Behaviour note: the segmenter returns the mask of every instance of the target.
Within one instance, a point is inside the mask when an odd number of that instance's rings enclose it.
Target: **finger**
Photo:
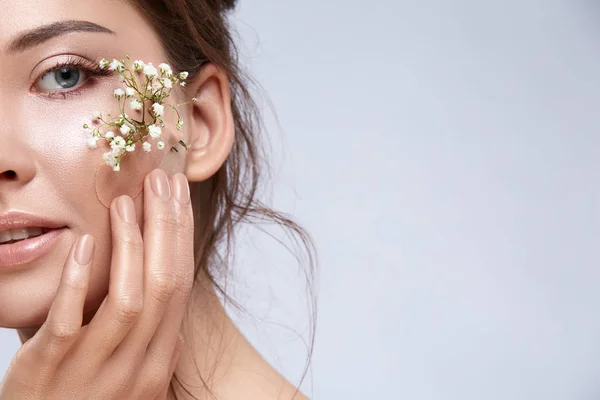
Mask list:
[[[165,386],[162,392],[155,400],[166,400],[168,397],[169,391],[175,370],[181,354],[184,344],[184,340],[183,335],[179,334],[178,337],[175,348],[173,352]]]
[[[194,230],[193,213],[190,199],[189,184],[184,174],[178,173],[172,179],[173,194],[175,199],[175,210],[180,227],[177,232],[177,238],[175,264],[174,268],[178,279],[177,284],[177,289],[173,295],[167,311],[159,325],[155,334],[148,347],[148,353],[156,355],[159,360],[168,359],[172,353],[177,341],[179,331],[186,308],[194,277]]]
[[[107,296],[88,326],[81,342],[81,349],[93,349],[99,362],[106,360],[122,342],[137,320],[143,307],[143,244],[133,201],[129,196],[121,196],[113,201],[110,208],[112,239],[112,252],[109,291]]]
[[[73,245],[64,266],[58,289],[46,320],[38,332],[34,337],[32,345],[46,362],[59,363],[76,340],[82,326],[84,306],[88,291],[90,274],[95,248],[95,242],[93,237],[89,235],[84,235]]]
[[[144,244],[144,305],[140,316],[123,342],[115,351],[115,357],[121,357],[125,360],[137,359],[144,356],[149,342],[154,335],[157,327],[164,315],[173,294],[176,290],[177,281],[175,267],[177,231],[181,228],[176,216],[168,177],[164,171],[156,169],[147,176],[144,183],[144,226],[143,230]]]

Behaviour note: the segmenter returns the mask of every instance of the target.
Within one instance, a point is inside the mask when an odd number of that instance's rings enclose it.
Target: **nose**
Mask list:
[[[24,146],[4,138],[0,138],[0,196],[7,187],[16,187],[25,185],[34,178],[36,171],[36,167],[31,155]]]

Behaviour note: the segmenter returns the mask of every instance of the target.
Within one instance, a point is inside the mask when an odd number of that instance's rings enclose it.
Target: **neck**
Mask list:
[[[175,372],[177,380],[173,381],[178,400],[190,399],[230,399],[234,400],[293,399],[297,400],[308,399],[303,396],[262,358],[253,346],[249,343],[227,315],[221,302],[217,296],[213,287],[206,278],[205,284],[198,283],[193,289],[188,305],[188,312],[181,327],[186,341]]]

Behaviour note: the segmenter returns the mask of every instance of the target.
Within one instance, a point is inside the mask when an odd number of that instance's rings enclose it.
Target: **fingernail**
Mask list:
[[[173,178],[173,186],[174,186],[173,190],[175,199],[182,205],[187,205],[190,201],[190,196],[189,185],[187,179],[184,174],[178,173]]]
[[[166,174],[163,170],[157,169],[152,172],[151,177],[151,185],[154,192],[156,196],[163,200],[167,200],[171,197],[171,193],[168,178]]]
[[[136,215],[135,208],[133,201],[129,196],[121,196],[117,202],[117,207],[119,215],[124,222],[128,224],[135,224],[137,223],[136,219]]]
[[[95,246],[94,238],[90,235],[86,235],[81,238],[76,246],[74,257],[77,263],[83,266],[89,264],[92,260],[93,255]]]

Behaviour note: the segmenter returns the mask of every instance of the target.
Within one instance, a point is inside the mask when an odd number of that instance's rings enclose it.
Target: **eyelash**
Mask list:
[[[37,92],[41,95],[52,99],[60,98],[65,99],[81,94],[87,85],[90,78],[107,76],[112,75],[113,72],[108,70],[103,70],[99,68],[99,62],[91,61],[84,58],[71,56],[70,58],[65,61],[60,62],[43,72],[36,80],[36,82],[47,74],[64,68],[83,71],[86,77],[85,81],[80,86],[75,89],[60,90],[52,92]]]

